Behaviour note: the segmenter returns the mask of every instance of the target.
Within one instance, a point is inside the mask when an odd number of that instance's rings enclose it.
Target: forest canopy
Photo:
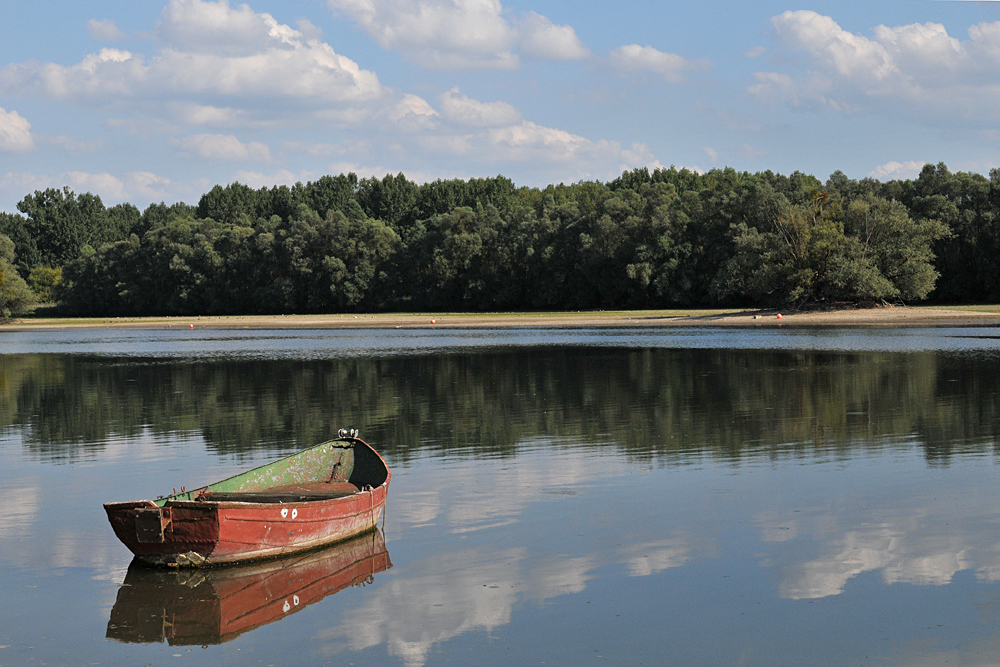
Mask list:
[[[864,305],[927,299],[953,302],[1000,301],[1000,174],[953,173],[942,164],[926,166],[914,180],[854,180],[837,171],[824,183],[811,175],[739,172],[725,168],[701,174],[681,169],[633,170],[608,183],[589,181],[536,188],[519,187],[503,176],[415,184],[402,174],[360,179],[353,173],[324,177],[310,183],[255,189],[240,183],[212,187],[195,205],[154,203],[142,211],[127,203],[106,208],[98,196],[51,188],[28,195],[18,205],[18,214],[0,213],[0,309],[15,313],[35,299],[54,300],[65,313],[84,315],[250,314],[412,310],[485,311],[638,308],[732,305],[765,306]]]

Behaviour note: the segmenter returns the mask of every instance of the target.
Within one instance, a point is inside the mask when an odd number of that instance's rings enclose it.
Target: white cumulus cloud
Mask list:
[[[31,150],[34,146],[34,141],[30,131],[31,127],[30,123],[16,111],[12,110],[8,112],[0,106],[0,151],[11,152],[21,152]]]
[[[556,25],[546,17],[531,11],[522,19],[517,22],[517,29],[520,36],[520,51],[527,58],[542,60],[576,60],[585,58],[590,54],[579,39],[572,27],[567,25]]]
[[[543,126],[530,121],[524,121],[517,125],[489,130],[488,137],[491,147],[501,152],[509,158],[522,160],[543,159],[547,161],[567,161],[594,157],[598,154],[604,154],[609,157],[620,152],[620,146],[614,142],[603,140],[595,142],[581,136],[560,129]]]
[[[901,179],[914,178],[919,175],[926,162],[918,160],[904,162],[892,161],[888,162],[877,167],[868,174],[869,177],[879,179]]]
[[[6,172],[0,179],[0,190],[15,194],[19,200],[25,193],[37,190],[42,190],[52,185],[52,179],[46,175],[41,175],[29,172]]]
[[[79,171],[71,171],[66,174],[65,178],[73,190],[96,193],[104,198],[120,201],[127,199],[127,189],[123,180],[109,173],[91,173]]]
[[[651,170],[666,168],[655,156],[652,150],[647,145],[640,142],[633,142],[627,149],[623,148],[620,154],[620,160],[619,171],[623,171],[635,168],[645,167]],[[697,173],[702,173],[699,169]]]
[[[112,20],[105,20],[89,19],[87,26],[88,34],[92,39],[102,41],[115,41],[124,39],[127,37],[117,26]]]
[[[502,4],[496,0],[430,0],[424,3],[413,0],[328,0],[329,6],[353,19],[373,39],[384,49],[401,51],[420,64],[433,68],[489,68],[512,69],[517,67],[519,61],[513,51],[515,37],[513,27],[501,16]]]
[[[174,199],[179,195],[188,197],[196,196],[205,190],[206,183],[177,184],[167,178],[148,171],[137,171],[116,175],[107,172],[95,173],[80,171],[49,174],[39,174],[28,172],[8,172],[0,178],[0,192],[8,192],[19,198],[27,192],[53,187],[60,188],[67,185],[77,192],[90,192],[98,195],[108,204],[115,202],[130,201],[137,204],[159,200]]]
[[[232,126],[238,124],[245,115],[243,111],[229,107],[219,107],[191,102],[171,102],[168,106],[177,119],[187,124],[194,125],[223,126]]]
[[[188,154],[208,159],[234,161],[268,161],[272,158],[268,146],[259,142],[243,142],[233,135],[213,134],[199,134],[187,137],[180,142],[181,149]]]
[[[457,86],[438,97],[442,114],[448,120],[461,125],[477,127],[506,126],[519,122],[522,114],[513,106],[502,101],[492,102],[482,102],[471,98],[461,93]]]
[[[214,2],[202,0],[171,0],[164,10],[157,28],[157,34],[162,43],[180,51],[198,53],[209,53],[214,55],[253,56],[264,47],[289,48],[301,43],[305,35],[286,25],[280,24],[268,13],[257,14],[246,3],[234,8],[225,0]]]
[[[142,200],[149,200],[162,199],[171,187],[173,185],[170,179],[148,171],[138,171],[127,174],[127,186],[130,196],[136,197]]]
[[[413,131],[431,128],[439,114],[427,101],[417,95],[405,94],[402,98],[389,112],[389,118],[398,126],[404,129]]]
[[[764,101],[806,107],[824,107],[843,113],[874,113],[947,123],[952,126],[957,122],[978,126],[995,124],[1000,117],[1000,22],[972,25],[965,40],[949,35],[944,25],[932,22],[891,27],[883,25],[874,28],[871,37],[846,31],[831,17],[806,10],[784,12],[771,20],[777,39],[787,52],[807,64],[805,72],[756,72],[757,83],[748,88],[748,92]]]
[[[298,20],[296,24],[300,33],[308,40],[313,41],[318,41],[322,39],[322,31],[323,30],[307,19],[303,18]]]
[[[499,0],[326,0],[331,8],[351,18],[384,49],[401,51],[417,64],[434,69],[472,69],[477,68],[516,69],[520,62],[519,54],[535,59],[572,60],[585,57],[588,53],[571,26],[559,26],[533,11],[511,23],[504,15],[504,9]]]
[[[53,98],[95,104],[126,100],[185,100],[223,108],[227,106],[273,104],[322,107],[372,102],[385,94],[376,75],[336,52],[328,44],[307,38],[303,33],[276,21],[270,14],[253,12],[247,5],[232,8],[227,1],[169,0],[156,31],[160,45],[152,57],[107,47],[73,65],[29,62],[8,65],[0,69],[0,94],[40,94]],[[213,98],[228,102],[221,105],[207,101]]]
[[[451,122],[436,131],[417,136],[413,145],[423,160],[432,155],[448,160],[458,157],[473,165],[472,169],[494,173],[498,170],[509,170],[516,164],[528,166],[540,182],[572,182],[583,179],[609,179],[617,177],[625,170],[643,166],[654,169],[663,167],[650,148],[642,143],[634,142],[627,146],[616,140],[602,139],[595,140],[561,129],[525,120],[498,126],[476,126],[459,124],[443,104],[444,116]],[[479,118],[473,113],[472,120],[478,122]]]
[[[610,58],[612,65],[622,73],[636,73],[647,72],[659,75],[671,82],[679,82],[683,80],[688,72],[709,69],[710,63],[706,60],[691,61],[677,54],[664,52],[650,46],[642,46],[638,44],[628,44],[611,51]]]

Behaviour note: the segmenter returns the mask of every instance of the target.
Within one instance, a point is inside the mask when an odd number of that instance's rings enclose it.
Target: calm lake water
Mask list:
[[[1000,331],[993,329],[674,331],[640,330],[356,331],[98,330],[0,334],[0,667],[27,665],[640,665],[988,665],[1000,656]],[[393,471],[383,532],[357,543],[256,569],[233,568],[176,576],[129,569],[131,556],[108,526],[102,502],[145,498],[210,482],[326,439],[352,425],[383,454]],[[227,600],[238,593],[272,601],[255,616],[236,616]]]

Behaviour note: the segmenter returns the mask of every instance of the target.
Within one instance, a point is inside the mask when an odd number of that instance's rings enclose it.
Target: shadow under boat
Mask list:
[[[106,633],[107,638],[130,643],[160,643],[165,641],[172,645],[202,645],[223,643],[258,627],[281,619],[344,588],[372,582],[375,575],[392,567],[381,530],[376,530],[331,547],[290,558],[213,569],[175,570],[153,569],[135,561],[130,565],[112,610]]]

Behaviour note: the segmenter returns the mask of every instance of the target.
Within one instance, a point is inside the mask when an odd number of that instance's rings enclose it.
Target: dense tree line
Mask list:
[[[0,233],[14,245],[0,259],[41,298],[55,298],[67,313],[107,315],[276,313],[399,310],[505,310],[635,308],[698,305],[801,306],[826,303],[855,304],[932,299],[947,301],[999,301],[1000,293],[1000,170],[990,174],[952,173],[943,165],[927,165],[914,180],[851,180],[838,171],[824,183],[806,174],[749,173],[726,169],[700,174],[678,169],[633,170],[608,183],[587,182],[538,188],[518,187],[505,177],[413,183],[401,175],[361,179],[353,174],[327,176],[305,184],[255,189],[239,183],[213,187],[195,206],[154,204],[141,212],[129,203],[106,208],[97,196],[53,189],[36,192],[18,203],[19,214],[0,213]],[[7,296],[0,278],[0,311],[21,303]]]

